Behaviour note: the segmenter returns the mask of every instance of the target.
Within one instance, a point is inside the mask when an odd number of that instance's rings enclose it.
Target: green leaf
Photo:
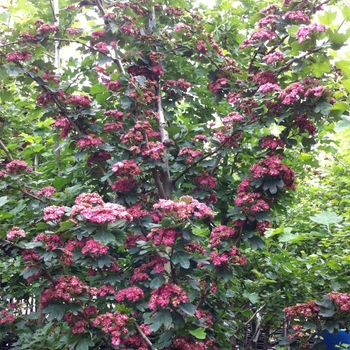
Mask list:
[[[151,289],[156,289],[158,288],[165,283],[165,279],[162,275],[158,275],[151,281],[150,286]]]
[[[336,102],[333,106],[328,109],[333,110],[340,110],[342,111],[349,110],[349,105],[345,102]]]
[[[185,252],[178,251],[173,254],[171,260],[174,264],[180,264],[183,268],[188,269],[190,265],[189,259],[193,256],[192,255]]]
[[[102,243],[107,243],[114,242],[115,240],[115,238],[113,234],[104,230],[100,230],[94,235],[94,239]]]
[[[259,301],[259,297],[258,293],[254,292],[252,293],[244,292],[243,295],[243,297],[248,298],[246,299],[250,299],[248,300],[253,304],[257,303],[258,299]]]
[[[96,84],[98,85],[93,85],[90,89],[90,94],[93,95],[100,93],[103,93],[107,91],[107,89],[105,85],[101,84]]]
[[[94,344],[91,340],[87,338],[84,338],[80,340],[77,345],[75,349],[76,350],[89,350],[90,347],[94,345]]]
[[[346,129],[348,129],[350,126],[350,117],[348,116],[344,116],[344,115],[340,117],[343,120],[338,121],[338,122],[335,127],[335,131],[340,131]]]
[[[0,197],[0,207],[7,203],[8,201],[8,197],[6,196],[2,196],[4,197]]]
[[[54,319],[58,320],[58,321],[62,319],[65,313],[65,309],[63,305],[61,304],[53,304],[43,309],[43,312],[44,314],[48,314],[47,319],[49,321],[53,321]]]
[[[151,318],[145,318],[145,323],[147,324],[151,324],[150,328],[152,332],[156,332],[163,324],[166,327],[170,326],[172,322],[172,316],[169,310],[161,310],[154,314],[155,315]]]
[[[32,276],[40,271],[37,267],[30,267],[22,271],[20,275],[24,277],[23,278],[27,279],[28,278]]]
[[[193,330],[189,330],[189,333],[195,337],[195,338],[200,339],[205,339],[206,337],[206,333],[204,328],[197,328]]]
[[[327,26],[332,24],[336,18],[337,16],[337,12],[326,11],[323,15],[319,14],[319,19],[320,23]]]
[[[181,310],[187,314],[191,316],[194,316],[196,309],[195,305],[194,305],[190,303],[182,303],[178,305]]]
[[[335,66],[341,70],[344,74],[346,77],[350,76],[350,66],[348,60],[340,60],[335,62]]]
[[[342,217],[333,212],[324,211],[320,213],[310,217],[309,218],[313,221],[319,224],[326,225],[329,229],[329,225],[332,224],[341,222],[343,219]]]

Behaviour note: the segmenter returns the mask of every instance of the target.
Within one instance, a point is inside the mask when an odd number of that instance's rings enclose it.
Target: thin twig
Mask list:
[[[205,159],[212,155],[216,153],[225,146],[232,136],[232,135],[226,139],[220,146],[213,151],[208,153],[200,158],[199,160],[193,163],[187,168],[179,175],[173,180],[173,184],[174,184],[181,178],[192,168]]]
[[[145,341],[152,350],[152,345],[153,345],[152,343],[146,335],[142,330],[139,325],[138,325],[136,321],[134,321],[134,325],[137,331]]]
[[[18,187],[15,187],[10,185],[10,186],[7,187],[14,189],[15,190],[17,190],[26,195],[43,203],[45,202],[42,199],[35,195],[25,190]]]
[[[11,154],[6,146],[0,138],[0,146],[6,154],[10,161],[13,161],[14,160]]]

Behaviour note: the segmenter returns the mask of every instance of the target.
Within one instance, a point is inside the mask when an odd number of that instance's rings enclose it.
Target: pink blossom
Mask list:
[[[276,91],[280,91],[281,90],[280,86],[276,84],[267,83],[262,85],[261,85],[258,90],[258,92],[262,92],[262,93],[266,94],[270,92]]]
[[[16,226],[15,225],[12,229],[6,232],[6,238],[11,241],[16,237],[20,237],[24,238],[26,235],[25,231],[22,229]]]
[[[207,173],[205,173],[201,175],[194,178],[194,183],[204,187],[208,187],[211,189],[215,189],[217,186],[217,180],[213,177]]]
[[[103,143],[104,143],[104,139],[101,137],[96,137],[96,135],[92,134],[90,134],[83,137],[77,142],[77,146],[81,148],[85,148],[93,146],[98,146]]]
[[[282,52],[278,51],[274,51],[274,52],[268,54],[263,57],[263,61],[264,60],[269,64],[271,64],[278,61],[283,61],[284,59],[284,54]]]
[[[50,221],[60,219],[65,213],[65,207],[63,206],[53,206],[55,205],[44,208],[44,221]]]
[[[120,80],[115,80],[117,81],[112,81],[108,82],[107,87],[107,89],[111,91],[116,92],[120,89],[121,85],[121,84]]]
[[[115,297],[118,302],[123,302],[125,298],[126,299],[130,301],[136,302],[137,301],[140,299],[144,298],[144,292],[138,287],[131,287],[129,288],[128,288],[121,290],[118,291]]]
[[[156,228],[151,230],[151,231],[147,236],[148,239],[152,241],[156,245],[161,245],[170,246],[174,244],[176,239],[176,238],[180,236],[179,232],[172,228]]]
[[[9,62],[18,62],[22,61],[31,60],[32,57],[30,53],[26,51],[15,51],[6,55],[6,61]]]
[[[19,174],[23,172],[22,171],[32,172],[33,170],[32,168],[28,166],[26,162],[22,160],[14,160],[7,164],[6,163],[6,167],[7,173]]]
[[[16,320],[17,317],[13,314],[8,311],[4,310],[1,310],[0,312],[1,316],[0,320],[0,324],[3,324],[8,323],[12,325]]]
[[[93,255],[104,255],[108,253],[108,249],[110,249],[105,245],[91,238],[89,238],[84,246],[81,251],[84,255],[88,254]]]
[[[89,96],[85,95],[71,95],[67,101],[66,100],[66,104],[73,103],[71,104],[76,104],[79,108],[86,107],[90,107],[92,100]]]
[[[284,100],[280,103],[287,105],[297,102],[304,93],[304,87],[301,83],[297,82],[292,84],[283,90],[281,92],[279,98]]]
[[[314,23],[309,26],[303,26],[297,30],[299,31],[296,32],[296,36],[298,40],[298,43],[301,44],[305,41],[306,37],[307,37],[313,32],[324,32],[326,31],[326,27],[325,26],[321,24]]]
[[[133,177],[138,175],[142,175],[142,172],[138,165],[136,164],[134,160],[123,160],[123,161],[115,163],[113,166],[112,170],[115,174],[117,176],[125,176],[127,175]]]
[[[295,11],[289,11],[284,14],[284,16],[286,19],[290,19],[297,22],[302,22],[308,24],[310,23],[310,19],[308,15],[299,10]]]
[[[186,303],[189,299],[187,293],[183,291],[183,290],[180,286],[173,283],[166,283],[157,289],[151,292],[151,295],[149,303],[149,309],[154,310],[159,306],[163,308],[167,307],[170,304],[176,308],[180,303]]]
[[[82,31],[80,29],[72,28],[67,28],[66,31],[69,35],[81,35]]]
[[[244,117],[238,113],[236,112],[231,112],[222,120],[224,124],[228,124],[236,122],[239,122],[244,120]]]
[[[59,31],[59,27],[56,25],[52,25],[45,23],[43,23],[37,30],[39,34],[41,34],[53,32]]]
[[[100,38],[102,38],[104,36],[105,32],[105,30],[98,30],[100,31],[96,31],[91,33],[91,37],[95,39]]]
[[[159,209],[166,215],[175,217],[181,219],[185,219],[190,218],[193,216],[200,218],[204,218],[206,217],[213,218],[214,216],[213,212],[209,207],[190,196],[184,196],[180,197],[178,201],[174,201],[170,200],[160,199],[159,202],[153,205],[154,209]]]
[[[123,130],[123,126],[122,123],[105,123],[103,127],[104,131],[110,131],[119,130]]]
[[[53,187],[51,186],[47,186],[45,187],[44,187],[40,190],[37,192],[37,196],[45,196],[47,198],[51,198],[52,196],[56,191],[57,190]]]
[[[186,162],[186,163],[191,164],[195,161],[195,158],[200,157],[202,157],[203,153],[202,151],[193,149],[186,147],[179,150],[178,157],[187,155]]]
[[[105,54],[109,54],[110,53],[106,43],[104,42],[100,42],[95,45],[95,46],[99,52],[101,52]]]
[[[220,225],[216,227],[211,231],[209,242],[212,249],[218,246],[222,243],[222,240],[226,240],[234,236],[236,231],[232,228],[224,225]]]

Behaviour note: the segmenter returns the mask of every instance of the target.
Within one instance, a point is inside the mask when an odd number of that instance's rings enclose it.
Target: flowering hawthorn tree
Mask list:
[[[347,72],[345,63],[339,60],[332,69],[330,48],[339,49],[346,40],[346,34],[335,31],[334,25],[314,22],[314,15],[331,1],[287,1],[260,9],[251,7],[258,19],[253,28],[249,20],[237,20],[231,30],[234,35],[228,38],[211,24],[214,19],[185,1],[96,1],[66,2],[57,14],[52,3],[37,7],[30,1],[3,8],[2,39],[0,48],[2,84],[1,153],[0,177],[1,185],[0,211],[3,278],[1,324],[3,334],[15,340],[14,348],[87,349],[234,349],[239,326],[256,316],[252,299],[242,295],[243,276],[247,273],[244,251],[263,247],[264,231],[271,226],[271,212],[284,208],[295,188],[295,173],[292,168],[293,149],[309,148],[317,142],[317,129],[331,126],[344,108],[345,91],[341,91],[342,71]],[[23,315],[23,306],[32,297],[36,301],[35,312]],[[239,17],[247,10],[243,5],[232,13]],[[61,68],[57,62],[58,47],[64,60]],[[21,20],[20,11],[31,13],[25,22]],[[344,16],[348,19],[348,8],[344,7]],[[16,13],[13,24],[9,18]]]

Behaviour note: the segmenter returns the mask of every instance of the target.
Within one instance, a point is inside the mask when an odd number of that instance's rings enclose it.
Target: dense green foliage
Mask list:
[[[0,331],[14,349],[213,349],[250,348],[256,346],[257,336],[245,343],[243,335],[249,324],[254,335],[280,328],[283,322],[283,309],[298,302],[319,298],[333,290],[347,292],[348,259],[342,244],[347,235],[347,180],[339,166],[318,170],[318,151],[332,152],[334,129],[348,126],[349,62],[338,54],[349,35],[350,7],[337,1],[298,1],[286,0],[274,6],[265,2],[220,2],[211,11],[183,0],[160,1],[60,1],[60,10],[56,11],[54,1],[38,6],[36,1],[18,0],[4,6],[0,14],[0,32],[3,36],[0,46],[0,130],[0,186],[1,302]],[[343,313],[338,317],[336,300],[325,297],[322,307],[335,310],[323,314],[332,320],[306,326],[318,331],[344,326]],[[294,208],[296,179],[300,180],[303,198]],[[293,335],[289,340],[298,346],[307,346]],[[334,178],[339,178],[339,191],[333,192]],[[311,203],[313,211],[304,209]]]

